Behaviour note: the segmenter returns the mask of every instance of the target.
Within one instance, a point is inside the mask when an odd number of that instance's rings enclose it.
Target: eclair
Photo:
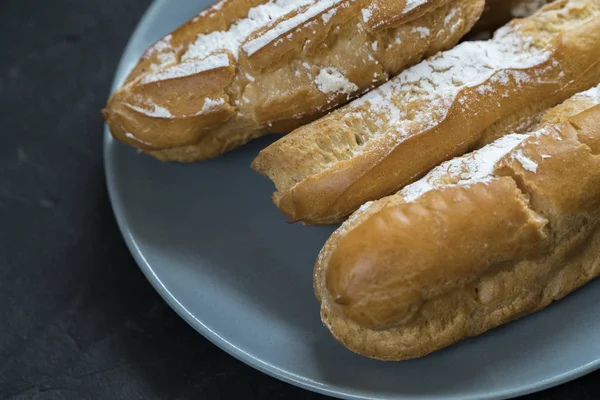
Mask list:
[[[187,162],[215,157],[252,139],[270,133],[284,133],[316,119],[332,109],[387,81],[391,77],[424,58],[455,45],[479,18],[484,6],[484,0],[271,0],[267,1],[221,0],[147,50],[124,84],[110,98],[104,112],[110,131],[115,138],[162,160]]]

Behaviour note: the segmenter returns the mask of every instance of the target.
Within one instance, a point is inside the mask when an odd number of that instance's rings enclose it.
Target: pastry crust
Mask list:
[[[475,24],[483,9],[483,0],[428,0],[416,3],[399,0],[222,0],[148,49],[125,83],[109,100],[104,113],[113,136],[162,160],[192,161],[210,158],[241,145],[253,138],[270,133],[283,133],[315,119],[332,109],[383,83],[405,68],[438,51],[452,47]]]
[[[536,130],[530,133],[507,135],[474,152],[441,164],[423,178],[394,195],[366,204],[333,234],[320,253],[315,269],[314,282],[323,321],[335,337],[350,349],[363,355],[385,360],[400,360],[419,357],[541,309],[571,292],[600,274],[600,90],[599,86],[573,97],[546,113]]]
[[[273,201],[291,220],[312,224],[325,224],[341,221],[364,203],[391,194],[422,176],[438,164],[511,132],[525,132],[537,123],[542,112],[574,94],[600,83],[600,0],[557,0],[529,18],[515,20],[497,32],[491,41],[464,42],[452,49],[437,55],[403,72],[386,84],[319,120],[300,128],[263,150],[253,162],[253,168],[273,180],[276,187]]]

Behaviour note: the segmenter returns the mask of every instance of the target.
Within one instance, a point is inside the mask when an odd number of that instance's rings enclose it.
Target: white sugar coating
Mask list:
[[[456,7],[451,10],[445,18],[444,25],[444,32],[457,32],[463,26],[464,20],[463,16],[462,9]],[[492,37],[490,35],[488,38]]]
[[[511,134],[501,138],[482,148],[466,155],[444,162],[432,170],[422,179],[402,189],[399,193],[406,202],[412,202],[426,193],[439,188],[456,185],[460,186],[469,185],[474,183],[483,181],[492,176],[496,165],[500,160],[519,145],[531,135],[527,134]]]
[[[129,132],[126,132],[125,135],[128,138],[143,144],[147,145],[151,145],[152,144],[148,142],[138,138],[136,136]]]
[[[538,165],[538,164],[523,154],[522,150],[519,150],[513,154],[513,158],[521,164],[524,169],[532,173],[537,173]]]
[[[200,34],[182,57],[183,61],[191,58],[200,59],[207,57],[213,53],[225,50],[230,52],[237,59],[240,45],[253,33],[263,28],[289,13],[309,4],[312,3],[312,0],[272,0],[257,6],[250,9],[246,18],[241,19],[230,27],[227,31],[216,31],[206,34]]]
[[[151,69],[154,73],[155,72],[164,67],[168,65],[173,64],[177,62],[177,60],[176,56],[174,52],[163,52],[157,54],[158,64],[159,65],[153,64],[151,64]]]
[[[213,110],[216,108],[225,104],[225,100],[221,98],[216,100],[215,100],[208,98],[206,98],[202,108],[197,115],[204,114]]]
[[[368,114],[382,120],[378,124],[383,127],[372,135],[374,137],[379,134],[396,135],[399,142],[408,135],[399,133],[407,131],[411,135],[417,134],[433,127],[442,121],[462,90],[479,86],[489,80],[495,84],[476,89],[483,94],[500,91],[512,81],[519,86],[536,77],[531,73],[526,73],[522,70],[534,67],[548,61],[551,52],[533,47],[532,40],[507,27],[500,29],[492,40],[477,42],[464,42],[452,49],[441,53],[405,71],[377,89],[354,101],[339,112],[346,113],[364,109],[365,104],[369,105]],[[556,68],[553,64],[548,68]]]
[[[214,16],[214,11],[217,11],[221,9],[225,3],[226,3],[231,0],[217,0],[217,3],[214,4],[208,8],[199,13],[197,16],[192,19],[192,22],[196,22],[201,18],[206,16],[210,14],[209,18],[215,17]]]
[[[363,21],[366,23],[368,23],[372,15],[372,11],[371,7],[364,8],[366,9],[361,10],[362,18],[363,16]]]
[[[225,67],[229,65],[229,59],[227,55],[222,53],[213,55],[201,60],[189,60],[145,76],[143,78],[141,83],[146,84],[154,82],[185,77],[197,74],[203,72],[220,68]]]
[[[243,50],[250,56],[281,36],[293,30],[332,7],[337,5],[344,0],[320,0],[311,6],[304,9],[294,16],[278,23],[256,38],[249,41],[243,45]],[[280,3],[294,3],[299,4],[303,2],[298,0],[290,1],[285,1],[279,0]],[[295,9],[295,10],[299,8],[300,4]]]
[[[171,48],[171,42],[172,36],[173,35],[169,34],[162,39],[155,43],[150,49],[150,54],[152,54],[157,52],[161,52],[172,49]]]
[[[422,5],[426,3],[429,0],[407,0],[406,3],[406,4],[403,10],[403,14],[405,14],[411,11],[417,7]]]
[[[322,19],[325,24],[327,24],[335,14],[337,11],[337,9],[332,9],[322,15]]]
[[[252,8],[248,12],[247,17],[239,20],[226,31],[216,31],[206,34],[200,34],[194,43],[190,45],[186,53],[182,56],[182,60],[195,59],[202,59],[216,52],[229,51],[237,60],[239,53],[239,48],[252,34],[276,22],[286,15],[301,10],[298,14],[291,18],[281,21],[257,38],[250,41],[244,45],[244,50],[250,55],[257,51],[283,34],[296,28],[303,23],[334,5],[339,3],[343,0],[325,0],[317,2],[313,0],[272,0]],[[331,18],[332,14],[325,18]]]
[[[169,34],[157,42],[146,51],[146,56],[148,57],[154,55],[152,54],[161,53],[168,51],[170,52],[172,50],[171,43],[172,36],[173,35]]]
[[[315,82],[318,88],[322,93],[329,94],[338,93],[349,94],[360,89],[357,85],[352,82],[338,70],[332,67],[328,67],[320,70],[319,75],[315,78]]]
[[[549,0],[525,0],[521,1],[514,5],[511,11],[512,16],[519,18],[522,18],[530,16],[549,2]]]
[[[495,170],[498,164],[503,158],[508,156],[518,160],[526,170],[535,173],[538,167],[537,163],[523,155],[522,149],[518,149],[527,139],[550,134],[544,127],[536,131],[525,134],[509,134],[498,139],[490,144],[472,152],[445,162],[434,168],[423,178],[405,187],[396,194],[376,201],[370,201],[364,204],[348,218],[335,233],[335,235],[343,235],[352,230],[361,223],[367,213],[373,213],[386,207],[387,202],[393,202],[394,196],[400,196],[405,203],[413,202],[430,191],[451,187],[472,185],[478,183],[486,183],[495,177]],[[547,155],[541,155],[542,159],[552,158]]]
[[[600,85],[580,93],[573,97],[574,99],[583,97],[589,100],[591,100],[595,105],[600,104]]]
[[[222,7],[227,1],[228,0],[222,0],[211,6],[211,11],[216,10],[220,10]]]
[[[130,108],[140,113],[150,117],[159,118],[174,118],[170,111],[165,108],[155,104],[148,105],[153,109],[147,109],[136,106],[129,104],[125,104]]]
[[[423,39],[429,36],[430,34],[430,29],[426,27],[415,27],[412,29],[412,33],[418,33],[422,39]]]
[[[453,8],[452,8],[448,14],[446,16],[444,22],[445,26],[447,26],[461,13],[461,9],[457,7]]]
[[[166,66],[177,62],[176,56],[176,52],[179,49],[174,49],[171,44],[172,35],[170,34],[157,42],[146,51],[145,56],[147,58],[156,55],[158,63],[152,63],[150,66],[151,72],[154,73]]]

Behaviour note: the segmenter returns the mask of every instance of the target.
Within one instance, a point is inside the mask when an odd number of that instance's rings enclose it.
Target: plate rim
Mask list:
[[[434,397],[428,396],[408,396],[398,395],[382,397],[358,394],[339,385],[324,384],[280,368],[247,352],[220,336],[185,307],[161,280],[140,249],[126,219],[126,207],[120,197],[116,182],[112,151],[114,147],[120,145],[111,135],[105,122],[103,132],[103,163],[109,200],[120,231],[130,252],[146,278],[167,304],[189,325],[218,348],[240,361],[263,373],[297,387],[327,396],[351,400],[364,400],[383,399],[410,400],[414,399],[425,400],[441,399],[446,400],[498,400],[509,399],[545,390],[579,378],[600,368],[600,358],[579,367],[537,382],[489,393],[484,396],[478,395]],[[153,0],[138,22],[121,55],[110,89],[110,95],[121,85],[129,72],[130,66],[126,61],[127,55],[131,53],[145,31],[159,15],[161,4],[169,0]]]

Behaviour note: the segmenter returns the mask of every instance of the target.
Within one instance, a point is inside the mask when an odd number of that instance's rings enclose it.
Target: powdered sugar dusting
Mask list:
[[[142,80],[142,84],[146,84],[154,82],[185,77],[197,74],[203,72],[220,68],[225,67],[229,65],[229,57],[225,54],[216,54],[201,60],[190,60],[167,68],[149,75],[144,76]]]
[[[290,1],[277,0],[270,1],[250,9],[247,16],[231,26],[227,31],[216,31],[206,34],[200,34],[195,41],[188,49],[182,58],[184,60],[193,58],[200,59],[204,58],[216,52],[225,50],[229,52],[237,59],[240,45],[244,41],[253,33],[293,11],[303,6],[310,4],[312,0],[298,0]]]
[[[207,113],[215,109],[216,109],[225,104],[225,100],[221,98],[216,100],[215,100],[208,98],[206,98],[202,108],[199,112],[198,115]]]
[[[452,8],[448,14],[446,16],[444,22],[445,26],[447,26],[460,14],[461,10],[460,8],[456,7],[454,8]]]
[[[574,96],[574,99],[581,98],[585,98],[592,101],[595,105],[600,104],[600,85],[578,94],[579,95]]]
[[[424,4],[429,0],[407,0],[405,6],[403,10],[403,14],[407,14],[408,13],[419,6],[420,6]]]
[[[512,134],[503,137],[488,145],[478,150],[461,157],[456,158],[441,164],[420,180],[412,184],[405,187],[400,194],[406,202],[412,202],[426,193],[432,190],[447,186],[460,185],[460,186],[472,184],[484,180],[492,175],[497,162],[509,153],[530,136],[527,134]]]
[[[174,118],[170,111],[165,108],[155,104],[150,105],[151,109],[142,108],[131,104],[125,104],[130,108],[140,113],[150,117],[159,118]]]
[[[410,134],[417,134],[434,126],[442,121],[462,90],[475,87],[482,94],[498,91],[504,86],[508,87],[512,80],[518,87],[536,77],[521,71],[541,64],[548,60],[551,53],[545,50],[534,47],[532,40],[509,28],[502,28],[492,40],[479,42],[464,42],[452,49],[437,55],[405,71],[382,86],[350,104],[343,112],[353,112],[364,109],[363,105],[368,103],[369,114],[379,114],[389,126],[404,126],[416,123],[417,129],[411,127]],[[493,81],[494,85],[477,87],[488,80]],[[406,135],[399,135],[398,139],[402,140]],[[395,107],[394,113],[389,112]],[[391,134],[389,130],[382,131]]]
[[[197,59],[203,59],[214,53],[226,51],[232,54],[236,60],[239,55],[239,50],[242,45],[245,52],[251,55],[280,36],[298,27],[298,26],[343,1],[341,0],[323,0],[316,2],[312,0],[271,0],[248,10],[247,17],[239,20],[226,31],[216,31],[206,34],[200,34],[182,57],[182,60]],[[256,32],[271,25],[273,26],[258,37],[246,42],[249,37]],[[334,15],[331,11],[323,16],[326,23]],[[294,12],[298,13],[287,20],[282,18]]]
[[[171,42],[172,36],[173,35],[169,34],[157,42],[146,51],[146,56],[148,57],[158,53],[169,52],[171,51]]]
[[[325,24],[329,23],[329,22],[333,16],[334,16],[337,11],[336,9],[332,9],[322,15],[322,19]]]
[[[366,9],[361,10],[362,18],[363,16],[363,21],[367,24],[372,16],[372,11],[371,7],[364,8]]]
[[[258,37],[249,41],[243,45],[244,51],[250,56],[282,35],[295,29],[299,26],[332,7],[343,1],[344,0],[320,0],[309,7],[308,7],[294,16],[276,24]],[[299,5],[293,9],[298,10],[299,6],[303,2],[298,0],[290,1],[276,0],[274,4],[281,3],[295,3]]]
[[[523,154],[522,150],[519,150],[513,154],[513,158],[521,164],[524,169],[532,173],[537,173],[538,165],[538,164]]]
[[[126,132],[125,135],[128,138],[143,144],[148,145],[152,145],[152,144],[148,142],[138,138],[136,136],[129,132]]]
[[[167,65],[177,63],[176,54],[177,49],[172,48],[171,41],[172,37],[171,33],[162,39],[157,42],[146,51],[145,56],[147,58],[155,55],[158,62],[157,64],[155,63],[150,64],[150,68],[152,72],[155,72]]]
[[[196,22],[202,18],[207,16],[210,18],[214,18],[215,13],[214,12],[219,10],[222,9],[223,5],[229,1],[231,0],[218,0],[217,2],[210,7],[201,12],[195,17],[192,20],[192,22]]]
[[[413,33],[418,33],[422,39],[428,37],[430,34],[430,29],[426,27],[414,27],[412,30]]]
[[[329,94],[339,93],[348,94],[356,91],[360,88],[351,81],[338,70],[332,67],[328,67],[320,70],[319,75],[315,78],[315,82],[318,88],[322,93]]]

